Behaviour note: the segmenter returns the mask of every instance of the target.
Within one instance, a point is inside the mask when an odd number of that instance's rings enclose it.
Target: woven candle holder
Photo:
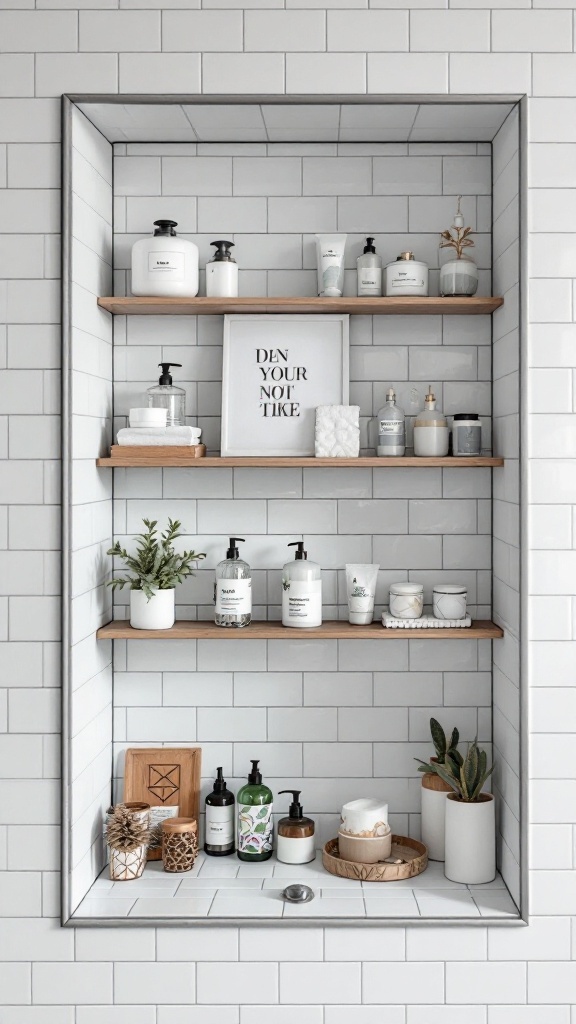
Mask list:
[[[198,851],[197,823],[195,818],[167,818],[162,824],[162,854],[164,870],[168,872],[178,873],[192,870]]]

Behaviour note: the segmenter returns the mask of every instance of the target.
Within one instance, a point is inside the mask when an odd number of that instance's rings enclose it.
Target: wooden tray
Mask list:
[[[124,801],[142,801],[159,808],[177,808],[176,816],[198,819],[200,786],[201,748],[130,748],[126,751],[124,785]],[[161,847],[148,850],[148,860],[160,860],[162,856]]]
[[[393,835],[391,857],[402,858],[405,862],[398,865],[382,862],[375,864],[364,864],[340,859],[337,838],[327,842],[323,850],[322,858],[324,867],[328,872],[341,877],[364,881],[377,882],[397,881],[411,878],[423,872],[428,864],[428,854],[427,847],[419,841],[406,837]]]
[[[162,465],[176,464],[183,459],[189,460],[206,457],[206,446],[202,444],[181,446],[172,445],[168,446],[112,445],[110,451],[110,457],[107,461],[108,465],[126,466],[149,465],[151,461],[157,464],[160,458]]]

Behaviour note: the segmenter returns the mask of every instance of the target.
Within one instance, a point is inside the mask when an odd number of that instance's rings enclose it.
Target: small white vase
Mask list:
[[[175,617],[175,588],[163,590],[155,590],[153,596],[148,600],[144,592],[140,590],[130,590],[130,623],[133,628],[151,630],[169,629],[174,625]]]
[[[446,799],[445,862],[445,875],[450,880],[466,884],[483,884],[492,881],[496,875],[495,844],[495,804],[493,794],[482,794],[478,802],[465,802],[458,799],[455,794],[449,794]]]
[[[421,804],[421,840],[427,846],[429,859],[441,862],[445,860],[445,819],[447,795],[453,791],[438,775],[426,772],[422,777]]]
[[[475,262],[467,258],[462,258],[447,262],[440,269],[439,291],[441,296],[471,296],[476,293],[478,286],[478,270]]]

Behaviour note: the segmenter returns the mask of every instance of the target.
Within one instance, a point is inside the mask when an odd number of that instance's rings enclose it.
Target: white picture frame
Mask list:
[[[221,455],[229,457],[301,457],[314,456],[315,410],[318,405],[347,405],[349,401],[349,314],[275,314],[228,314],[224,316]]]

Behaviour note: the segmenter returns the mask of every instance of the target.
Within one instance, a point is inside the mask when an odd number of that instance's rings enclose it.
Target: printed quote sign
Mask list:
[[[305,456],[314,454],[315,409],[318,405],[348,404],[348,316],[249,315],[225,316],[224,335],[222,428],[221,454],[243,456]]]

